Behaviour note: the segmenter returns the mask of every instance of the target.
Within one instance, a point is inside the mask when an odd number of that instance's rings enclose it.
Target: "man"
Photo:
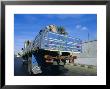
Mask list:
[[[62,61],[64,64],[65,65],[66,64],[66,60],[67,60],[65,56],[62,60]]]
[[[60,57],[61,59],[60,55],[58,55],[56,60],[58,65],[60,64]]]

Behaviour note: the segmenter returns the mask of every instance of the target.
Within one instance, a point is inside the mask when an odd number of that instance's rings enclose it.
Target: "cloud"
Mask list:
[[[80,25],[76,25],[76,29],[79,29],[83,26]]]
[[[84,26],[83,28],[82,26],[82,30],[88,30],[88,28]]]
[[[87,32],[88,28],[85,26],[81,25],[77,24],[79,25],[76,25],[76,29],[78,30],[82,30],[82,31],[86,30]]]

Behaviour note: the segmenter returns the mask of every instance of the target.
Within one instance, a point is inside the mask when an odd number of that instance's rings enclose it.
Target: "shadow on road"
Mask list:
[[[14,75],[17,76],[58,76],[62,75],[60,76],[64,75],[64,73],[68,72],[68,68],[67,70],[63,65],[49,65],[48,67],[44,67],[43,70],[44,71],[40,74],[37,74],[33,75],[35,74],[31,75],[29,74],[27,70],[27,68],[28,70],[27,65],[23,65],[22,60],[22,58],[19,58],[15,57],[14,62]]]
[[[62,65],[53,65],[49,66],[43,70],[43,73],[39,74],[36,75],[45,76],[59,76],[62,75],[60,76],[64,75],[64,73],[68,72],[68,69],[64,68],[64,66]],[[34,74],[33,76],[35,76]]]

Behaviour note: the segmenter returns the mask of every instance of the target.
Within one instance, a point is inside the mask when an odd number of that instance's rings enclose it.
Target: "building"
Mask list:
[[[97,40],[93,40],[88,42],[83,42],[82,45],[82,52],[79,54],[77,54],[78,58],[79,59],[75,60],[75,64],[76,63],[84,64],[97,66]]]

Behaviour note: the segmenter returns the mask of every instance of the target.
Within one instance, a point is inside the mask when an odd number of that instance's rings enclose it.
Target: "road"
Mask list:
[[[14,75],[17,76],[30,76],[27,70],[27,66],[22,64],[22,58],[17,57],[19,58],[15,57],[14,62]],[[49,75],[50,76],[51,75],[55,76],[59,75],[63,75],[65,71],[66,72],[68,70],[63,67],[65,66],[52,65],[54,66],[50,66],[47,68],[46,69],[44,72],[45,73],[40,74],[40,76]],[[51,69],[52,69],[52,70],[51,71]]]
[[[78,65],[68,64],[64,66],[62,65],[63,66],[54,65],[47,68],[44,72],[44,73],[38,75],[41,76],[96,76],[97,74],[97,68],[90,68]],[[27,66],[22,64],[21,58],[19,58],[15,57],[14,68],[14,75],[17,76],[30,76],[27,71]],[[37,75],[30,75],[33,76],[39,76]]]
[[[14,75],[17,76],[28,76],[29,75],[27,70],[27,66],[25,66],[23,65],[21,60],[23,60],[19,57],[20,58],[15,57],[14,60]]]

